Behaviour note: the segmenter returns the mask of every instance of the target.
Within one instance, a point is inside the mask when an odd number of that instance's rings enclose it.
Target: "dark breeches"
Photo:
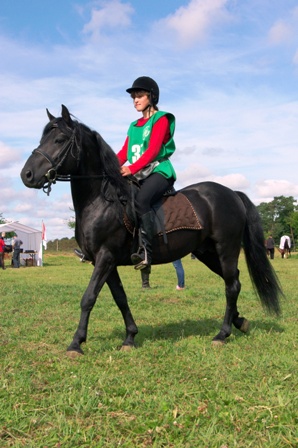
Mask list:
[[[170,189],[173,186],[174,180],[173,178],[167,179],[162,175],[158,173],[153,173],[144,180],[140,182],[141,187],[136,197],[136,211],[138,216],[142,216],[150,211],[152,205],[160,199],[166,191]]]

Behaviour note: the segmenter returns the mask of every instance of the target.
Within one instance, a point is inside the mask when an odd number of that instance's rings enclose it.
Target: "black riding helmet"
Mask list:
[[[151,97],[152,104],[155,105],[158,103],[159,99],[159,88],[157,83],[151,78],[146,76],[142,76],[142,77],[137,78],[133,83],[132,87],[125,90],[129,93],[131,93],[134,91],[139,91],[141,90],[149,92]]]

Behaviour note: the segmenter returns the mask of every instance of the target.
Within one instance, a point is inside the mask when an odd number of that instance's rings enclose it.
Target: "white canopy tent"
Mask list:
[[[22,258],[26,257],[25,251],[33,251],[36,253],[35,256],[36,265],[41,267],[43,262],[42,257],[43,252],[42,243],[42,230],[37,230],[19,223],[15,221],[16,222],[11,222],[3,224],[0,224],[0,233],[5,232],[15,232],[18,236],[23,242],[22,249],[23,247],[23,254],[21,254]]]

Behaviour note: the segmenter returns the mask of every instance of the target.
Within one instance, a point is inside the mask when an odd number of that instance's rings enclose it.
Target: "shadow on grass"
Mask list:
[[[174,322],[166,324],[156,325],[146,325],[142,324],[138,325],[139,332],[136,338],[137,347],[142,347],[145,341],[151,340],[149,341],[167,340],[175,342],[182,338],[186,338],[194,336],[199,336],[203,337],[210,336],[211,339],[220,331],[221,325],[221,321],[216,319],[191,320],[187,319],[179,322]],[[268,322],[264,322],[260,320],[250,321],[250,330],[258,329],[262,332],[267,333],[282,333],[284,330],[279,324],[273,321]],[[123,338],[124,330],[120,331],[118,327],[111,333],[110,337],[111,339],[116,338],[120,339]],[[241,332],[233,326],[232,330],[232,334],[237,333],[237,337],[242,337],[248,335]],[[102,339],[108,340],[109,336]]]
[[[270,332],[278,333],[282,333],[284,332],[284,328],[280,326],[277,322],[273,321],[266,321],[266,322],[259,320],[255,320],[250,322],[251,326],[250,324],[251,329],[258,329],[265,333],[272,333]]]

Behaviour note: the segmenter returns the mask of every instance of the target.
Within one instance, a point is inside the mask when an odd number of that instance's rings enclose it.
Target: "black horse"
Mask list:
[[[94,268],[89,284],[81,300],[81,315],[78,327],[67,351],[82,354],[81,343],[86,342],[89,317],[101,289],[106,281],[110,289],[113,297],[123,316],[126,330],[126,336],[122,344],[123,349],[132,348],[138,330],[128,305],[127,298],[116,267],[131,264],[130,257],[137,238],[129,231],[126,221],[126,211],[131,202],[131,193],[132,183],[121,176],[117,156],[100,135],[72,118],[67,108],[62,105],[62,117],[56,118],[47,111],[50,122],[45,126],[39,146],[33,152],[25,164],[21,173],[22,180],[27,187],[42,189],[49,194],[52,184],[59,180],[70,180],[76,220],[75,237],[83,253],[92,261]],[[257,209],[244,193],[233,191],[219,184],[211,182],[203,182],[181,189],[181,193],[187,197],[202,225],[202,230],[179,229],[167,234],[167,242],[161,234],[154,237],[153,248],[153,264],[168,263],[192,253],[209,268],[225,280],[226,310],[222,327],[217,335],[213,338],[213,342],[222,344],[231,333],[232,324],[243,332],[248,332],[248,320],[238,315],[237,302],[241,287],[239,280],[238,260],[242,242],[244,248],[248,269],[254,286],[263,306],[269,311],[278,315],[280,311],[279,298],[283,294],[276,276],[267,258],[264,246],[264,237]]]

